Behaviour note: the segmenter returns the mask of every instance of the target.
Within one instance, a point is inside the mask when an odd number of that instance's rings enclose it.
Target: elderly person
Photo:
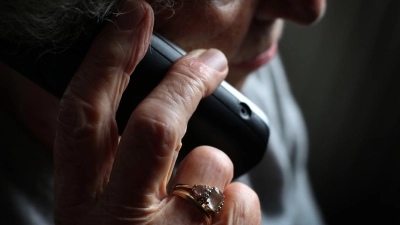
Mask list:
[[[305,169],[306,137],[301,117],[288,89],[284,73],[278,57],[266,65],[275,55],[284,19],[301,24],[311,24],[319,18],[325,7],[325,0],[152,0],[148,1],[138,0],[115,1],[111,0],[27,0],[21,1],[1,1],[0,27],[2,44],[13,43],[49,51],[42,46],[51,46],[57,49],[71,44],[90,28],[93,21],[110,20],[96,37],[60,101],[27,80],[5,63],[0,63],[2,131],[1,143],[3,150],[1,179],[3,212],[1,219],[10,224],[51,224],[53,219],[56,224],[292,224],[322,224],[310,191]],[[175,175],[171,176],[188,120],[201,99],[214,91],[227,74],[226,80],[252,98],[270,116],[272,133],[268,151],[260,165],[247,175],[239,178],[239,182],[232,183],[233,165],[224,153],[211,147],[203,146],[192,151],[178,167]],[[133,113],[122,136],[118,136],[115,115],[122,94],[135,67],[147,51],[154,24],[154,29],[189,53],[175,63],[163,80]],[[184,199],[170,193],[175,184],[207,184],[224,192],[225,201],[220,213],[214,213],[195,206]],[[51,154],[54,159],[54,188],[52,184],[53,164]]]

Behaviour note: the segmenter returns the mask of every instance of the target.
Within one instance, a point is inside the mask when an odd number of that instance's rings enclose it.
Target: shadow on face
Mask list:
[[[325,0],[200,0],[183,0],[165,1],[171,6],[164,9],[160,6],[161,2],[156,0],[150,0],[149,3],[153,4],[156,14],[155,30],[163,35],[187,51],[200,48],[217,48],[224,52],[228,59],[231,70],[227,80],[231,80],[234,83],[239,81],[252,71],[258,68],[269,61],[275,53],[274,48],[277,44],[281,35],[282,29],[282,20],[288,20],[298,24],[305,25],[312,24],[317,21],[324,13],[326,4]]]

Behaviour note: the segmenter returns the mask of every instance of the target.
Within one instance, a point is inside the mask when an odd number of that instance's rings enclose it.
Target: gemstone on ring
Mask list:
[[[210,209],[218,213],[221,209],[224,203],[224,196],[220,190],[217,188],[215,187],[211,189],[211,192],[209,197],[207,200],[207,204]]]
[[[193,190],[193,191],[196,195],[198,197],[203,198],[205,194],[207,191],[207,186],[205,185],[194,185]]]
[[[215,187],[211,187],[207,185],[202,185],[176,184],[172,190],[171,194],[179,196],[183,198],[193,204],[203,215],[207,225],[212,225],[212,218],[215,214],[220,212],[224,203],[224,195],[219,189]]]
[[[222,192],[216,187],[210,188],[209,186],[205,185],[194,185],[192,190],[198,199],[200,204],[204,204],[212,211],[216,213],[219,213],[224,203],[224,196]]]

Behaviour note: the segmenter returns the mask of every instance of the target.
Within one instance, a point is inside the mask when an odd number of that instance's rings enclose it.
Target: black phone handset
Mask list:
[[[186,133],[182,141],[183,145],[178,158],[178,164],[193,148],[203,145],[210,145],[222,150],[229,156],[234,165],[234,176],[237,177],[246,172],[253,167],[262,159],[267,147],[269,135],[269,123],[265,114],[254,104],[234,88],[224,81],[213,94],[201,101],[197,109],[189,121]],[[116,117],[119,133],[122,133],[132,112],[136,107],[153,89],[163,78],[173,63],[179,58],[186,54],[184,51],[158,34],[153,34],[148,51],[131,76],[130,82],[122,97]],[[73,46],[60,53],[47,53],[38,58],[32,57],[32,53],[25,55],[8,54],[1,52],[1,60],[52,94],[60,98],[64,92],[68,84],[87,52],[87,47],[81,46],[90,46],[90,43],[85,43],[80,46]]]

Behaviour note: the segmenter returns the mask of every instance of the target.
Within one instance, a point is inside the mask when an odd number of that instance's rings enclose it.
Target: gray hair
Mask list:
[[[89,21],[96,21],[99,23],[107,19],[112,15],[118,15],[118,7],[124,0],[0,0],[0,39],[11,40],[18,43],[33,45],[51,44],[56,45],[62,42],[70,42],[77,38],[82,32],[86,32],[90,25]],[[153,4],[153,9],[161,11],[166,8],[172,9],[174,5],[174,0],[155,0]]]

